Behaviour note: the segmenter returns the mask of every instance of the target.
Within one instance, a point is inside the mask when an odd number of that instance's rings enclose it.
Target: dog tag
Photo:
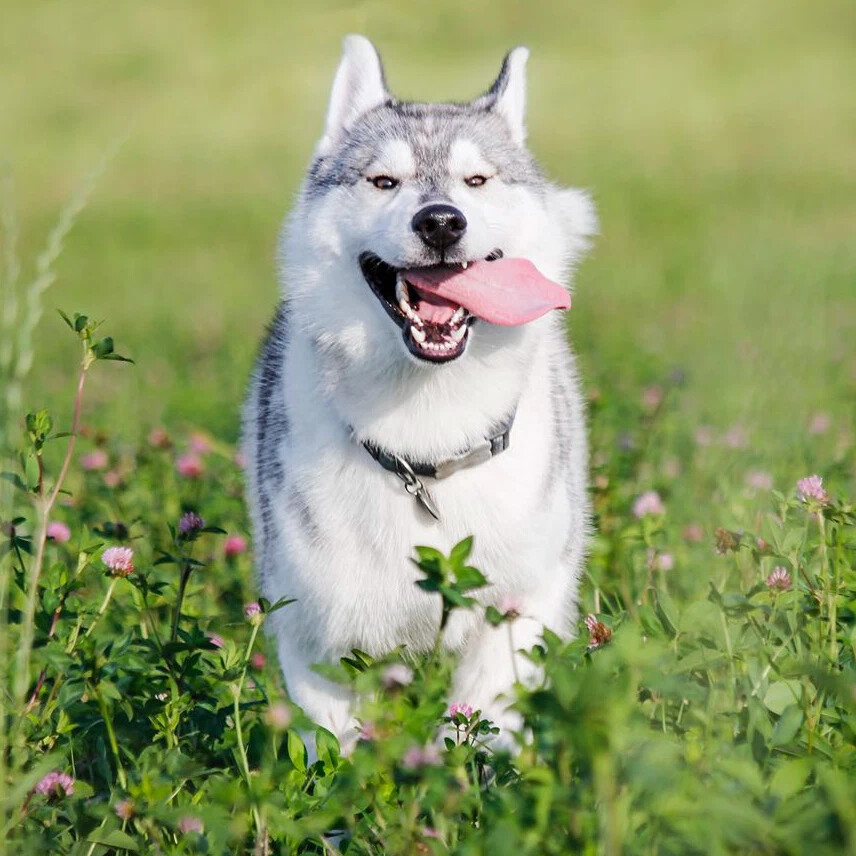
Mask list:
[[[400,457],[396,456],[397,469],[396,474],[403,482],[406,491],[415,498],[420,506],[436,520],[440,520],[439,510],[432,496],[421,480],[415,473],[406,460]]]
[[[416,491],[415,496],[419,504],[436,520],[440,520],[440,516],[439,511],[429,491],[424,485],[420,483],[420,487]]]

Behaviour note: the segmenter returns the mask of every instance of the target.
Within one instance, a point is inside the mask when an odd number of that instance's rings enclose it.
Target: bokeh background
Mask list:
[[[530,145],[555,181],[590,188],[599,208],[603,234],[580,272],[569,324],[589,388],[614,397],[635,396],[679,368],[687,379],[678,403],[685,422],[733,434],[757,464],[799,470],[805,459],[828,459],[852,425],[856,380],[856,9],[851,0],[788,2],[784,0],[648,0],[633,2],[468,2],[268,3],[5,0],[0,28],[0,154],[14,174],[22,249],[29,266],[63,204],[110,149],[120,142],[66,244],[39,331],[37,358],[26,405],[65,408],[76,350],[53,307],[104,317],[120,351],[136,359],[135,369],[106,364],[91,387],[86,419],[134,436],[157,424],[201,426],[228,441],[237,433],[240,401],[260,334],[276,299],[276,237],[319,133],[343,34],[361,31],[379,46],[393,92],[414,99],[467,99],[491,83],[505,50],[521,42],[530,46]],[[810,449],[806,427],[820,411],[830,425]]]

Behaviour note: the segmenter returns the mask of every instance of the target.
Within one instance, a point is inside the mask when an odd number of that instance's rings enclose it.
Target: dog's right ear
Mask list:
[[[379,55],[370,41],[361,35],[347,35],[343,42],[343,55],[334,79],[328,109],[324,133],[317,147],[317,155],[323,155],[328,153],[359,116],[388,100],[390,96],[386,88],[383,69]]]

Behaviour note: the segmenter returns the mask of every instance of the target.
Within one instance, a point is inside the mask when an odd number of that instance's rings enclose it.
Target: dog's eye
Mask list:
[[[470,176],[464,179],[465,183],[470,187],[479,187],[485,184],[487,179],[484,175],[476,175]]]
[[[367,180],[371,182],[376,188],[383,190],[390,190],[396,187],[400,183],[399,180],[385,175],[379,175],[381,176],[369,177]]]

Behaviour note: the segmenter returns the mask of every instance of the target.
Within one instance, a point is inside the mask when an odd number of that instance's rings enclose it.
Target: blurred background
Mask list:
[[[87,420],[115,427],[132,440],[154,424],[199,425],[227,441],[236,435],[241,398],[260,335],[277,297],[275,242],[321,127],[343,34],[363,32],[379,46],[393,92],[407,99],[468,99],[489,86],[507,49],[520,43],[530,46],[529,142],[553,180],[590,189],[600,212],[602,235],[579,273],[569,324],[590,392],[615,397],[634,396],[678,370],[686,379],[679,405],[685,424],[714,427],[772,467],[789,456],[832,457],[832,447],[852,428],[856,374],[856,5],[850,0],[816,2],[663,0],[583,3],[434,0],[431,4],[376,2],[252,3],[5,0],[0,30],[0,154],[13,173],[26,274],[61,208],[105,154],[121,140],[66,243],[39,331],[39,351],[25,405],[67,409],[76,350],[54,308],[105,318],[119,350],[137,360],[135,369],[104,364],[91,385]],[[819,414],[828,421],[819,449],[805,453],[806,429]]]

